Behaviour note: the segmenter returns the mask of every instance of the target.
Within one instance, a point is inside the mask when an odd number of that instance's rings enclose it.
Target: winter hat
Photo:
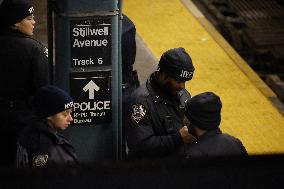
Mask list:
[[[192,98],[186,102],[185,106],[186,108],[185,115],[194,126],[205,130],[211,130],[216,128],[220,125],[221,119],[221,112],[222,104],[220,99],[217,95],[212,92],[206,92],[197,95]]]
[[[174,48],[169,50],[162,54],[158,65],[158,69],[177,80],[182,81],[187,81],[192,79],[193,75],[193,73],[195,69],[192,63],[191,57],[189,55],[185,50],[186,49],[179,47],[181,48]]]
[[[35,96],[35,102],[34,100],[36,114],[41,118],[45,118],[56,114],[65,110],[73,107],[73,100],[68,93],[61,89],[55,86],[50,85],[46,85],[48,86],[41,87]]]
[[[0,7],[0,26],[3,27],[8,27],[20,21],[28,16],[32,15],[34,12],[34,7],[30,4],[29,0],[4,0]]]

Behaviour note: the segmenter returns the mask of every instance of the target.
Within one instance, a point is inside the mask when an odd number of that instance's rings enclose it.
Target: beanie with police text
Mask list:
[[[204,130],[211,130],[216,128],[220,125],[221,119],[221,112],[222,104],[220,99],[217,95],[212,92],[206,92],[197,95],[192,98],[186,102],[185,106],[186,108],[185,114],[186,116],[192,124],[194,126]]]
[[[68,93],[61,89],[55,86],[50,85],[46,85],[48,86],[41,87],[37,93],[36,92],[34,103],[35,107],[35,111],[38,117],[43,118],[45,118],[56,114],[65,110],[73,107],[73,100]]]
[[[159,70],[165,73],[169,76],[177,80],[182,81],[187,81],[192,79],[194,70],[195,69],[192,63],[191,57],[189,55],[185,50],[186,49],[179,47],[181,48],[174,48],[169,50],[162,54],[162,55],[159,62],[158,67]]]
[[[10,26],[19,22],[28,16],[32,15],[34,12],[34,8],[31,4],[29,0],[4,0],[1,5],[0,8],[0,27],[2,28],[6,28]]]

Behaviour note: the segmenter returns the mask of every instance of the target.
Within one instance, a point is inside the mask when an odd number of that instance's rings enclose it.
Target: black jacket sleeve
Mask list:
[[[32,67],[34,76],[33,78],[34,86],[37,88],[49,84],[49,76],[48,59],[48,55],[47,48],[40,44],[36,44],[38,45],[35,45],[33,50]]]

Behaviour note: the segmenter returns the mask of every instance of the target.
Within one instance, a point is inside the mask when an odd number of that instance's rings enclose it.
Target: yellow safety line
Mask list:
[[[213,91],[221,97],[223,103],[221,128],[223,131],[233,135],[241,139],[250,154],[284,153],[284,118],[274,107],[265,96],[274,96],[274,93],[269,90],[265,91],[267,87],[249,67],[245,66],[242,59],[234,52],[231,54],[227,51],[233,51],[229,45],[221,45],[216,40],[216,35],[214,38],[195,17],[179,0],[143,0],[139,1],[133,0],[124,0],[124,6],[123,11],[127,15],[134,21],[137,31],[157,59],[164,51],[174,47],[184,47],[192,57],[196,70],[193,80],[186,83],[186,88],[194,95],[206,91]],[[255,82],[264,86],[265,90],[260,90],[255,84]],[[255,81],[250,80],[255,77]],[[147,66],[147,61],[144,65]]]

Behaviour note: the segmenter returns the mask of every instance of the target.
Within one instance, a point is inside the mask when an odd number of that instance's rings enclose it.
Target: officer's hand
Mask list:
[[[179,134],[180,132],[182,138],[185,144],[186,143],[192,143],[194,140],[193,134],[192,136],[188,131],[188,130],[187,126],[183,126],[179,131]]]
[[[184,115],[183,124],[185,126],[190,127],[190,122]]]

